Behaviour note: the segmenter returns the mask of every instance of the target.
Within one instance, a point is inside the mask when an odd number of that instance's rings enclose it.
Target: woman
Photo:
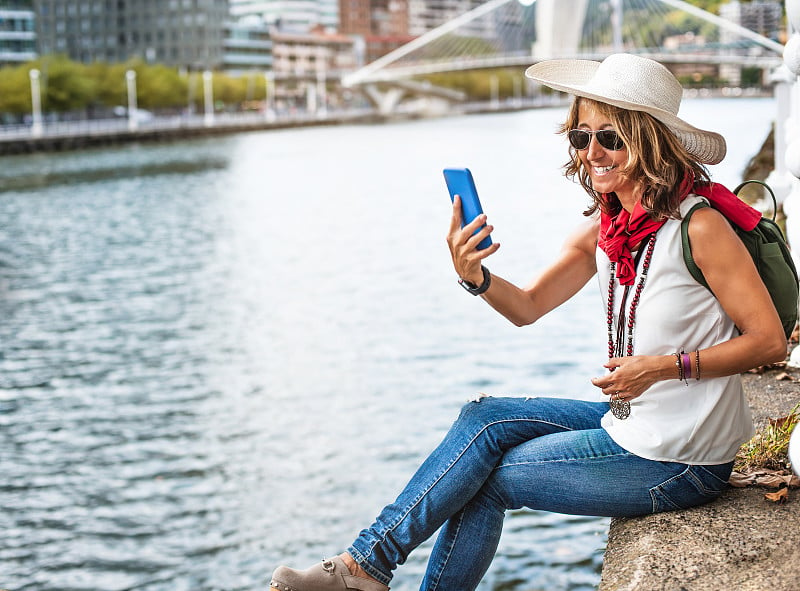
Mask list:
[[[387,506],[345,553],[302,572],[280,566],[273,575],[272,588],[281,591],[386,590],[395,567],[441,526],[421,588],[459,591],[475,588],[491,563],[499,539],[505,510],[523,507],[580,515],[632,516],[691,507],[715,499],[725,487],[738,446],[753,435],[752,422],[738,374],[750,368],[784,359],[788,347],[777,312],[746,250],[723,215],[713,208],[701,208],[689,221],[689,235],[694,256],[714,294],[691,278],[682,256],[680,217],[705,196],[735,220],[760,216],[720,186],[710,184],[704,165],[720,162],[726,150],[722,136],[693,127],[676,116],[683,90],[668,69],[646,58],[617,53],[603,61],[557,60],[532,65],[525,74],[533,80],[576,97],[562,130],[571,144],[566,174],[579,180],[591,198],[586,221],[567,239],[557,260],[525,289],[490,273],[481,263],[497,251],[499,243],[480,251],[474,247],[493,230],[481,216],[462,229],[460,202],[455,200],[448,238],[453,263],[463,285],[516,325],[529,325],[572,297],[597,274],[608,327],[608,373],[591,381],[609,399],[598,402],[542,398],[485,398],[467,404],[439,447],[426,460],[394,503]]]

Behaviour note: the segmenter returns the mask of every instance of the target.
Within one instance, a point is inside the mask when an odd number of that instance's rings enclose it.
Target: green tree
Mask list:
[[[28,65],[23,65],[19,66],[7,66],[0,69],[0,113],[4,113],[16,115],[22,115],[30,113],[32,109],[31,98],[31,88],[29,72],[33,67]]]
[[[187,87],[187,81],[181,77],[176,69],[161,65],[145,66],[139,63],[133,68],[137,73],[138,104],[143,109],[179,108],[186,105]]]
[[[719,9],[720,5],[728,2],[728,0],[689,0],[689,3],[693,5],[703,9],[713,14],[719,14]]]
[[[215,103],[220,103],[225,106],[233,105],[237,105],[245,101],[247,93],[247,80],[243,78],[236,79],[219,72],[213,74],[213,94]]]
[[[95,80],[87,75],[87,68],[81,64],[72,61],[61,55],[43,58],[32,63],[41,71],[42,107],[45,111],[61,112],[74,111],[84,109],[93,101],[95,94]]]
[[[113,107],[119,105],[127,105],[127,82],[125,76],[128,69],[127,64],[110,64],[103,62],[96,62],[86,67],[86,72],[89,77],[95,81],[95,95],[94,100],[96,104],[107,107]]]
[[[459,90],[467,94],[468,100],[487,100],[491,98],[491,77],[495,76],[497,81],[498,97],[503,99],[514,95],[514,78],[520,79],[520,72],[515,70],[501,69],[490,69],[473,71],[449,72],[427,75],[421,78],[437,86]]]

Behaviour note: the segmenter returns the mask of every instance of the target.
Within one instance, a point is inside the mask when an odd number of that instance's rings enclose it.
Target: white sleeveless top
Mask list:
[[[636,455],[653,460],[712,465],[733,461],[740,445],[750,439],[754,433],[752,418],[739,375],[717,378],[702,378],[702,354],[700,359],[701,379],[689,378],[688,385],[677,379],[659,381],[631,403],[630,417],[621,421],[608,412],[602,419],[602,425],[616,443]],[[671,355],[682,350],[688,353],[704,349],[738,336],[737,329],[711,292],[693,279],[685,266],[681,241],[681,220],[669,219],[658,232],[647,278],[637,307],[634,331],[634,355]],[[596,253],[598,275],[605,313],[610,275],[610,260],[598,246]],[[617,335],[616,324],[623,290],[616,281],[613,334]],[[703,198],[691,194],[682,204],[680,210],[682,216]],[[641,275],[637,275],[625,305],[626,316]],[[692,369],[694,373],[694,358],[692,354]]]

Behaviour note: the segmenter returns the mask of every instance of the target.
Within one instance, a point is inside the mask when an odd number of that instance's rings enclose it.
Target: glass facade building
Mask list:
[[[307,33],[320,27],[329,33],[337,31],[339,24],[339,0],[230,0],[232,16],[237,17],[257,15],[273,28],[288,33]]]
[[[258,18],[243,18],[236,21],[229,22],[226,27],[224,70],[233,73],[241,73],[256,70],[271,70],[273,62],[272,52],[273,48],[270,27]]]
[[[85,63],[96,61],[121,62],[136,58],[152,63],[160,63],[194,70],[219,68],[224,62],[225,26],[229,16],[229,0],[68,0],[33,0],[40,54],[65,54],[71,59]]]
[[[12,0],[8,1],[0,0],[0,65],[16,64],[35,59],[37,55],[36,49],[35,14],[33,8],[33,0]]]

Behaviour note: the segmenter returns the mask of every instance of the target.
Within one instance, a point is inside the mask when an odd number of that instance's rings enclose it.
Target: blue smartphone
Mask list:
[[[448,190],[452,202],[456,194],[460,196],[462,205],[462,227],[471,222],[472,220],[483,212],[482,208],[471,172],[468,168],[445,168],[443,171]],[[480,250],[489,247],[492,243],[491,237],[487,236],[478,244],[477,249]],[[482,227],[477,229],[475,233],[480,231]]]

